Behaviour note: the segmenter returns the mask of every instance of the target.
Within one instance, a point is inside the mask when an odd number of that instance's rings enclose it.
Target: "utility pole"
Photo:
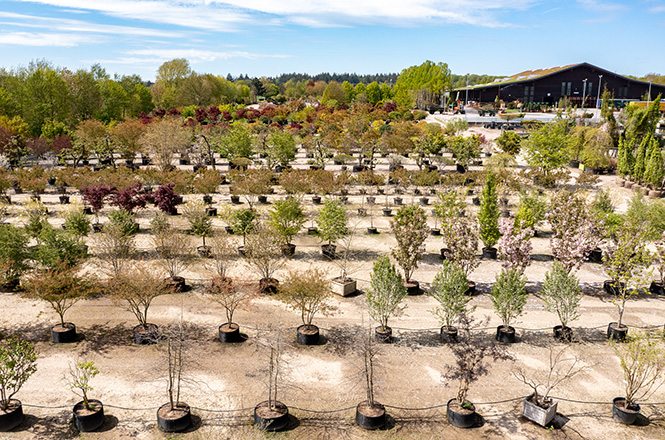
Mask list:
[[[650,80],[649,83],[648,100],[649,105],[651,101],[651,90],[652,80]]]
[[[599,75],[599,80],[597,96],[597,108],[600,108],[601,104],[600,103],[600,94],[602,79],[603,75]]]
[[[465,109],[468,105],[468,95],[469,79],[469,75],[467,72],[466,79],[466,90],[465,105]]]

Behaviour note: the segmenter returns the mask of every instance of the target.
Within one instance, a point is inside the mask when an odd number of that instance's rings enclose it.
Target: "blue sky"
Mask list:
[[[175,58],[187,58],[195,71],[202,73],[265,76],[294,72],[316,73],[325,72],[389,73],[429,60],[447,63],[454,74],[479,73],[509,75],[526,70],[563,65],[585,61],[616,72],[641,76],[651,72],[665,74],[665,58],[662,54],[662,43],[665,39],[665,0],[354,0],[104,0],[0,0],[0,66],[10,68],[44,58],[59,66],[75,69],[99,63],[111,73],[127,74],[136,73],[147,79],[154,79],[156,69],[162,62]]]

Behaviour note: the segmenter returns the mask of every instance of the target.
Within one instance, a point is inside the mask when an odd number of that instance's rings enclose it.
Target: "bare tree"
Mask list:
[[[230,327],[233,323],[233,316],[236,309],[242,305],[247,305],[253,298],[255,294],[254,284],[246,280],[217,276],[212,279],[210,283],[206,288],[206,292],[212,300],[220,304],[225,309],[226,315],[226,322]]]
[[[99,236],[97,243],[97,248],[99,252],[99,258],[104,262],[111,277],[116,277],[123,271],[128,261],[136,254],[135,236],[125,234],[120,226],[115,224],[109,223],[104,228],[103,232]]]
[[[245,250],[247,262],[255,269],[260,276],[262,285],[266,286],[276,284],[276,280],[273,277],[274,273],[285,264],[285,259],[282,251],[281,240],[274,230],[264,223],[258,223],[253,232],[247,238]]]
[[[173,228],[169,228],[153,234],[152,241],[161,264],[167,272],[171,281],[175,283],[176,289],[184,287],[184,279],[180,276],[181,272],[190,266],[193,261],[193,255],[189,236]]]
[[[229,271],[236,264],[237,244],[231,236],[225,233],[221,233],[213,236],[210,241],[212,258],[207,264],[208,268],[218,276],[222,278],[228,277]]]

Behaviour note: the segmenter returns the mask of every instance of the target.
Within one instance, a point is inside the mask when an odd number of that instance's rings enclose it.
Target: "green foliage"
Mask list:
[[[183,210],[183,214],[188,221],[190,225],[189,231],[194,235],[202,238],[202,245],[206,247],[205,239],[212,234],[213,230],[212,218],[207,213],[205,204],[201,201],[196,201],[192,200],[186,204]]]
[[[529,137],[523,141],[522,146],[525,151],[527,163],[530,165],[539,169],[547,175],[565,166],[569,160],[571,138],[568,134],[567,129],[567,121],[562,120],[551,124],[546,124],[530,133]]]
[[[83,399],[83,403],[86,409],[90,410],[92,409],[88,399],[88,392],[94,390],[89,384],[90,380],[96,376],[99,372],[93,361],[80,361],[70,368],[71,381],[70,385],[70,389],[75,390],[80,390]]]
[[[451,327],[460,316],[468,313],[467,306],[472,297],[466,295],[468,288],[468,281],[464,270],[453,263],[448,261],[444,261],[441,270],[435,275],[429,295],[433,297],[439,304],[437,308],[433,310],[434,315],[438,317],[443,326]]]
[[[239,209],[235,210],[231,216],[230,225],[234,233],[243,235],[243,246],[247,245],[246,244],[246,235],[252,232],[255,226],[255,221],[257,217],[255,211],[248,209]]]
[[[633,408],[637,400],[647,399],[661,385],[665,372],[665,352],[661,341],[643,332],[640,332],[628,337],[627,343],[614,343],[613,348],[619,360],[624,377],[626,403],[629,409]]]
[[[396,102],[401,106],[410,108],[421,103],[427,103],[432,102],[432,95],[442,93],[450,87],[451,80],[448,65],[444,63],[434,63],[429,60],[418,66],[412,66],[403,70],[400,74],[396,82],[394,89],[394,97]]]
[[[555,260],[551,270],[546,273],[541,293],[545,304],[545,310],[557,314],[560,320],[562,326],[566,327],[571,322],[579,318],[579,314],[578,310],[582,295],[581,289],[579,285],[579,281],[573,274],[568,272],[565,266],[559,262]]]
[[[273,208],[269,213],[269,223],[283,238],[286,243],[290,243],[295,235],[301,230],[306,219],[305,214],[299,201],[295,197],[274,201]]]
[[[370,280],[370,285],[367,291],[366,296],[370,316],[379,323],[382,329],[388,328],[388,319],[392,316],[399,316],[407,306],[400,306],[401,301],[407,296],[407,290],[403,283],[403,279],[387,256],[382,256],[374,263]]]
[[[521,315],[527,300],[528,295],[525,288],[526,279],[518,269],[502,269],[501,273],[496,275],[496,280],[493,286],[490,298],[492,302],[495,312],[500,318],[504,327],[510,326],[514,319]]]
[[[30,256],[28,248],[29,238],[22,230],[12,225],[6,224],[0,224],[0,283],[2,286],[18,282],[21,276],[29,267],[28,261]]]
[[[37,369],[37,353],[33,344],[27,341],[22,341],[15,337],[11,337],[0,345],[0,410],[7,410],[11,400],[29,378]]]
[[[131,212],[122,209],[110,211],[108,215],[109,223],[119,228],[123,235],[128,236],[133,236],[137,234],[139,229],[139,225],[135,220],[135,214]]]
[[[506,130],[496,139],[496,143],[502,151],[511,155],[515,156],[519,154],[521,149],[522,137],[513,131]]]
[[[319,235],[323,241],[326,241],[331,244],[339,239],[347,233],[347,223],[348,221],[345,209],[341,201],[330,198],[324,199],[324,205],[316,219],[319,230]]]
[[[648,158],[644,175],[644,180],[649,184],[656,188],[662,187],[663,181],[665,174],[664,164],[661,149],[658,142],[655,138],[651,138],[649,145],[649,149],[647,153]]]
[[[624,176],[628,176],[632,175],[635,162],[635,159],[632,152],[632,148],[627,143],[624,136],[620,136],[618,147],[617,166],[617,171],[620,175]]]
[[[24,227],[27,234],[31,237],[38,238],[41,233],[42,229],[48,225],[48,211],[46,207],[42,202],[35,200],[31,200],[25,204],[21,213],[21,217],[23,218]]]
[[[326,276],[325,272],[315,268],[299,272],[290,272],[279,288],[280,299],[286,302],[290,308],[301,313],[301,320],[304,325],[311,325],[315,314],[320,312],[328,317],[335,308],[328,303],[332,295],[330,283]]]
[[[252,143],[252,137],[249,129],[245,123],[236,123],[230,128],[224,137],[222,146],[219,152],[220,154],[230,160],[238,158],[248,158],[253,154]]]
[[[635,164],[633,168],[633,177],[639,181],[641,181],[644,179],[644,175],[646,168],[647,154],[647,150],[650,143],[651,136],[646,136],[640,144],[635,156]]]
[[[269,147],[268,154],[272,162],[282,167],[286,167],[295,159],[296,153],[296,146],[295,139],[291,133],[287,131],[278,130],[269,135],[268,142]]]
[[[661,97],[659,95],[649,106],[645,107],[634,105],[629,105],[625,108],[628,115],[628,119],[625,130],[625,134],[627,145],[631,148],[641,144],[645,138],[650,136],[654,133],[656,125],[660,117],[660,109],[659,111]]]
[[[520,204],[516,215],[514,224],[516,228],[527,227],[534,229],[545,217],[547,206],[544,200],[535,192],[529,193],[522,193],[520,197]]]
[[[78,240],[88,235],[90,228],[90,221],[81,206],[73,206],[71,210],[70,208],[66,213],[64,224],[65,230],[74,236]]]
[[[480,237],[485,247],[490,248],[494,247],[500,237],[500,233],[498,223],[499,213],[496,177],[492,174],[488,174],[486,182],[480,196],[480,209],[478,214],[478,218],[480,229]]]
[[[638,228],[645,233],[648,240],[654,240],[659,238],[665,230],[665,204],[660,200],[656,200],[650,201],[644,198],[640,193],[636,193],[631,199],[625,216],[626,222],[636,228]]]
[[[84,245],[76,238],[67,233],[48,226],[42,229],[39,242],[35,249],[34,255],[34,259],[44,267],[50,269],[55,269],[64,265],[66,267],[73,267],[83,260],[87,255]]]
[[[446,139],[447,148],[453,153],[453,157],[456,163],[467,168],[473,159],[477,159],[480,155],[480,139],[474,135],[468,137],[458,136],[454,136]]]

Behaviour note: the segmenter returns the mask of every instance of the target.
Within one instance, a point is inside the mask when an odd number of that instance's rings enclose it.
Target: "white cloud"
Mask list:
[[[0,45],[38,46],[69,47],[78,46],[79,44],[99,42],[99,39],[88,35],[67,34],[57,33],[40,33],[18,32],[4,32],[0,34]]]
[[[164,61],[176,58],[185,58],[192,62],[208,62],[220,60],[227,60],[233,58],[255,59],[266,58],[286,58],[290,57],[289,55],[277,54],[266,54],[254,53],[243,51],[215,51],[195,49],[182,49],[177,48],[173,49],[148,49],[132,50],[125,52],[129,55],[140,56],[144,56],[153,60]],[[135,56],[127,59],[137,59]]]
[[[91,23],[81,20],[65,19],[61,19],[13,13],[0,11],[0,18],[3,18],[14,21],[4,21],[2,24],[24,27],[37,28],[47,28],[51,30],[56,30],[72,32],[98,33],[107,34],[158,37],[183,37],[186,33],[180,32],[166,31],[146,28],[125,26],[109,25]]]
[[[489,27],[506,25],[496,17],[500,13],[526,9],[536,4],[538,0],[318,0],[255,0],[251,2],[244,0],[141,0],[137,1],[123,0],[13,0],[18,1],[46,4],[58,7],[99,12],[111,16],[136,20],[177,25],[198,29],[221,31],[235,31],[243,29],[244,24],[276,24],[280,22],[287,22],[310,27],[355,25],[360,24],[379,24],[398,27],[425,24],[461,23]]]

